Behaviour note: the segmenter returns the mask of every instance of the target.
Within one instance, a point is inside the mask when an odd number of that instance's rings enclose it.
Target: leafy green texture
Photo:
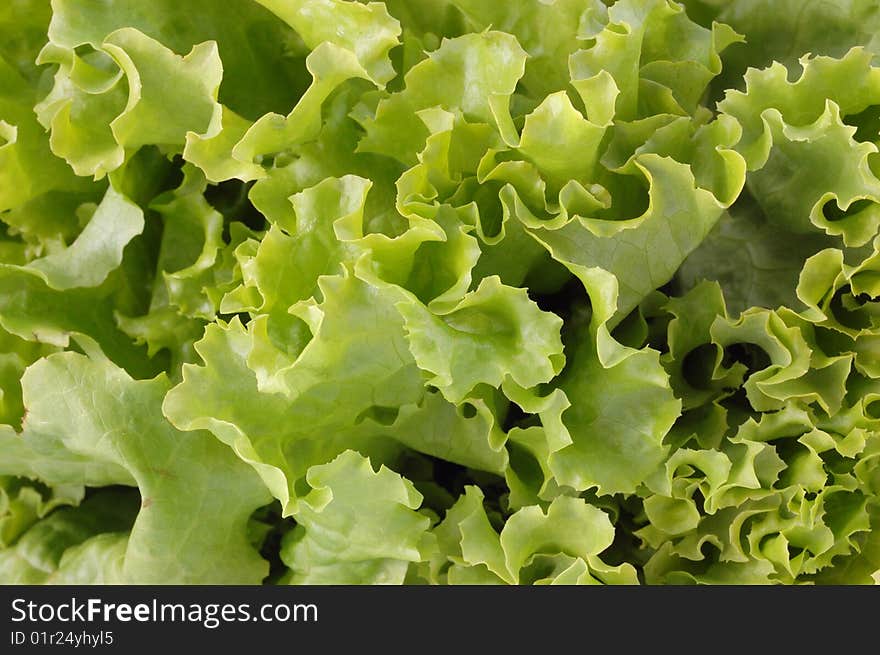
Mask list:
[[[365,3],[349,0],[12,0],[0,10],[0,582],[38,584],[188,583],[239,584],[873,584],[880,576],[880,6],[876,0],[809,2],[754,0],[391,0]]]
[[[180,434],[167,422],[158,410],[169,383],[161,377],[148,381],[136,381],[108,362],[93,361],[76,353],[59,353],[30,367],[22,380],[27,417],[21,434],[3,433],[4,473],[9,469],[37,477],[50,484],[101,486],[109,484],[136,485],[141,495],[140,510],[132,526],[120,571],[121,579],[133,583],[166,582],[195,583],[216,578],[232,582],[253,582],[265,574],[264,565],[245,538],[245,526],[252,511],[266,502],[268,495],[257,476],[221,444],[206,433]],[[193,531],[194,521],[208,529]]]
[[[328,464],[314,466],[309,471],[307,480],[312,489],[295,515],[298,525],[282,548],[282,558],[291,566],[290,583],[298,584],[401,584],[404,580],[409,562],[420,562],[419,541],[430,525],[430,519],[414,511],[421,505],[421,496],[409,482],[387,468],[374,472],[368,460],[352,451],[346,451]]]
[[[880,47],[877,36],[880,25],[880,7],[871,0],[839,0],[835,2],[800,2],[793,0],[683,0],[690,14],[698,22],[708,25],[714,20],[724,22],[748,37],[747,44],[733,48],[725,59],[725,70],[714,85],[719,89],[741,86],[742,77],[747,67],[763,68],[777,61],[795,70],[798,57],[806,53],[841,57],[853,46],[867,46],[877,53]]]

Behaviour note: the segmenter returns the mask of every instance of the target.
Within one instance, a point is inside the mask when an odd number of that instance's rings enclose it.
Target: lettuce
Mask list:
[[[0,7],[0,162],[0,582],[23,584],[869,584],[880,580],[880,4],[873,0],[803,5],[753,0],[521,0],[499,3],[469,1],[234,0],[230,1],[39,0]]]

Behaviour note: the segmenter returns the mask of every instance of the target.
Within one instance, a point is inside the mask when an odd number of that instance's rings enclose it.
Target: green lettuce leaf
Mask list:
[[[877,537],[880,483],[880,13],[874,0],[823,3],[753,0],[386,0],[189,0],[12,0],[0,7],[0,582],[36,584],[869,584],[880,580]]]
[[[220,92],[220,101],[234,111],[252,120],[269,111],[279,111],[294,104],[307,82],[303,62],[307,52],[291,28],[257,3],[246,0],[234,0],[220,7],[210,0],[197,0],[185,4],[170,0],[160,0],[145,6],[136,0],[112,0],[110,6],[90,0],[62,0],[54,4],[48,31],[49,40],[62,48],[73,49],[87,44],[98,50],[106,36],[121,28],[133,28],[161,43],[180,55],[187,53],[194,45],[211,40],[216,42],[223,65],[223,80]]]
[[[21,435],[2,433],[3,473],[36,477],[50,484],[102,486],[110,484],[137,485],[141,498],[121,567],[122,580],[133,583],[259,582],[269,569],[247,541],[244,528],[251,513],[270,499],[256,475],[215,439],[204,432],[180,433],[164,419],[159,408],[170,383],[162,377],[138,382],[107,361],[93,360],[74,353],[59,353],[30,367],[22,380],[24,400],[28,413]],[[193,530],[193,521],[198,521],[199,529]]]
[[[601,561],[598,555],[611,544],[615,531],[607,515],[597,508],[577,498],[561,496],[554,500],[546,510],[534,505],[521,509],[508,518],[499,534],[491,523],[483,504],[483,493],[476,487],[469,487],[435,530],[441,555],[450,563],[435,562],[436,570],[442,570],[450,583],[481,584],[526,584],[525,577],[546,575],[544,556],[570,556],[560,575],[568,568],[575,567],[568,575],[583,584],[596,584],[599,580],[633,585],[637,582],[634,569],[625,565],[616,570]],[[559,583],[567,583],[564,577]]]
[[[297,528],[289,533],[282,547],[282,559],[292,568],[287,580],[292,584],[399,584],[403,582],[410,562],[419,562],[422,558],[420,543],[430,524],[430,519],[416,512],[423,499],[410,482],[384,467],[374,471],[369,460],[352,451],[345,451],[329,463],[311,467],[305,479],[313,489],[306,495],[294,516],[298,524]]]
[[[115,540],[121,532],[123,536],[131,527],[137,507],[136,494],[106,491],[87,499],[77,507],[61,508],[33,525],[19,537],[12,547],[0,551],[0,578],[3,584],[63,584],[67,583],[96,584],[120,581],[110,569],[118,570],[118,563],[111,558],[95,561],[94,554],[90,557],[79,554],[86,550],[94,550],[87,545],[99,539],[106,543],[108,539]]]

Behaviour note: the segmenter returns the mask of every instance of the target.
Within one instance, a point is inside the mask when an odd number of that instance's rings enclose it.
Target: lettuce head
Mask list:
[[[10,0],[0,13],[0,583],[19,584],[871,584],[880,574],[880,2],[797,3],[762,0],[388,0],[379,3],[342,0]]]

